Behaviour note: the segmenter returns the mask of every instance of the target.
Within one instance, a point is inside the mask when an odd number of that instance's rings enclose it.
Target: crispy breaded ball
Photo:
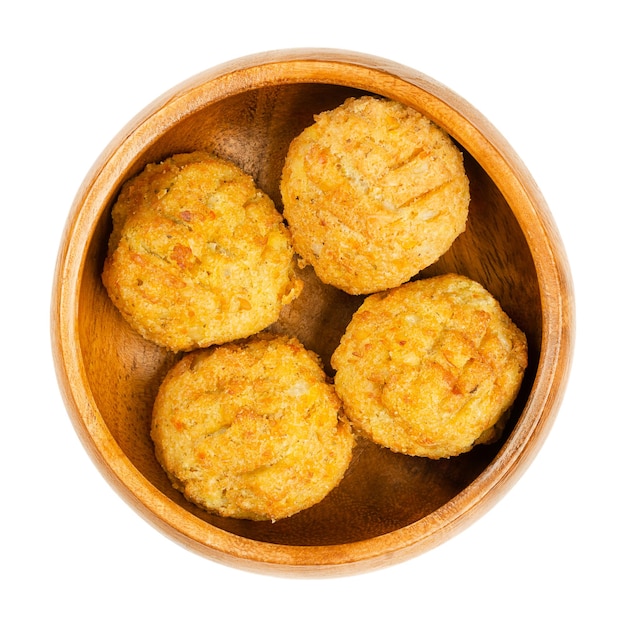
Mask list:
[[[418,112],[398,102],[367,96],[356,99],[352,98],[334,110],[324,112],[290,144],[281,179],[281,191],[285,217],[293,236],[294,248],[306,263],[312,265],[321,280],[352,294],[367,294],[397,286],[407,281],[439,258],[465,229],[469,203],[469,182],[465,172],[462,155],[446,133]]]
[[[500,436],[509,409],[518,393],[527,363],[527,345],[525,336],[502,310],[498,302],[478,282],[453,274],[411,282],[389,291],[368,296],[355,314],[330,362],[336,370],[335,385],[347,416],[355,426],[376,443],[401,453],[438,459],[455,456],[468,451],[476,444],[493,442]]]
[[[295,278],[291,239],[281,216],[268,196],[255,186],[254,180],[232,163],[203,152],[176,155],[158,164],[150,164],[138,175],[125,184],[112,210],[113,227],[102,277],[110,297],[125,319],[145,338],[174,351],[185,351],[246,337],[264,329],[278,318],[281,308],[300,294],[301,282]]]
[[[352,428],[343,418],[340,402],[322,370],[317,356],[304,348],[298,340],[264,333],[250,339],[187,354],[167,375],[159,390],[153,410],[152,435],[157,457],[174,485],[187,499],[208,510],[223,516],[256,520],[276,520],[290,516],[321,501],[341,480],[351,460],[353,444]]]

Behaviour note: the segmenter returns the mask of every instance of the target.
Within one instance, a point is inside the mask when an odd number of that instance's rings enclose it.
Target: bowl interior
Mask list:
[[[142,339],[128,327],[110,301],[100,279],[110,228],[110,208],[123,182],[147,165],[178,152],[206,149],[232,160],[253,176],[281,209],[279,182],[284,158],[291,138],[312,122],[314,113],[337,106],[350,96],[366,93],[358,89],[334,84],[307,82],[263,86],[224,97],[190,112],[145,145],[113,182],[91,237],[80,279],[78,309],[79,347],[91,396],[110,433],[132,464],[156,489],[202,522],[242,537],[285,546],[322,546],[366,540],[407,526],[433,513],[469,486],[496,458],[518,422],[536,375],[541,343],[542,314],[540,291],[533,259],[525,236],[504,196],[475,158],[461,145],[472,192],[468,227],[444,256],[419,276],[455,271],[480,282],[498,298],[506,312],[528,336],[530,359],[523,387],[512,410],[505,435],[498,443],[479,447],[457,458],[436,461],[398,455],[361,440],[344,481],[321,503],[288,519],[272,523],[227,519],[214,516],[187,502],[172,486],[155,458],[149,434],[152,404],[161,379],[179,357]],[[302,296],[284,311],[274,330],[296,335],[309,348],[320,354],[330,375],[329,359],[351,315],[363,299],[321,284],[309,268],[301,272],[306,284]]]

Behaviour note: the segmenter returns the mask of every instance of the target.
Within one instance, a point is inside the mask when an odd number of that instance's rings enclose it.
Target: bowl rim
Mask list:
[[[531,175],[509,144],[484,116],[452,90],[424,74],[399,63],[360,52],[323,48],[297,48],[252,54],[212,67],[178,84],[143,109],[110,142],[88,172],[70,208],[58,253],[51,302],[51,342],[58,384],[69,415],[82,444],[109,484],[149,523],[190,550],[240,568],[280,575],[344,575],[386,566],[423,553],[455,535],[492,507],[516,482],[534,458],[550,430],[563,398],[572,360],[575,329],[572,276],[560,235],[543,197]],[[198,109],[238,93],[280,83],[312,83],[317,82],[371,91],[376,83],[376,92],[428,111],[428,115],[461,143],[495,182],[525,233],[538,276],[542,311],[541,346],[537,373],[519,421],[506,444],[478,478],[436,511],[409,525],[377,537],[343,545],[297,546],[266,543],[233,534],[213,526],[170,501],[136,469],[113,438],[91,395],[81,354],[78,327],[79,285],[93,231],[113,192],[110,185],[154,139]]]

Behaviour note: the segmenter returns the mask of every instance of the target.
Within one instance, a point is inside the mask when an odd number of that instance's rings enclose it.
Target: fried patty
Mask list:
[[[252,178],[234,164],[203,151],[176,155],[158,164],[150,164],[137,176],[125,184],[112,210],[113,228],[102,276],[103,282],[113,302],[127,321],[145,338],[174,351],[185,351],[246,337],[265,328],[278,318],[281,308],[300,294],[301,282],[295,278],[291,236],[271,199],[256,186]]]
[[[343,418],[340,401],[322,370],[317,356],[303,347],[298,340],[264,333],[248,340],[188,353],[167,375],[160,388],[153,410],[152,435],[157,457],[173,483],[191,502],[222,516],[259,520],[276,520],[290,516],[321,501],[341,480],[352,458],[353,438],[351,427]]]
[[[352,294],[368,294],[400,285],[437,260],[465,229],[469,204],[469,182],[465,172],[462,155],[446,133],[420,113],[398,102],[367,96],[349,99],[337,108],[317,115],[314,122],[291,142],[281,177],[281,192],[285,216],[293,236],[294,248],[306,263],[312,265],[321,280]]]
[[[518,393],[527,363],[527,345],[525,336],[504,312],[493,296],[478,283],[462,276],[450,274],[405,284],[389,291],[368,296],[355,314],[330,362],[336,370],[335,385],[348,418],[361,432],[374,441],[397,452],[434,459],[455,456],[468,451],[477,444],[494,441],[500,434],[509,409]]]

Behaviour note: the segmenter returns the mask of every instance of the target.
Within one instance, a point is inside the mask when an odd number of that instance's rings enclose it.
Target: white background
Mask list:
[[[1,222],[2,427],[0,460],[2,481],[0,622],[4,624],[188,624],[192,623],[319,624],[397,623],[624,624],[624,466],[622,460],[626,443],[624,392],[624,321],[620,308],[624,274],[625,126],[623,21],[617,2],[479,1],[281,2],[277,1],[201,2],[24,2],[1,9]],[[570,384],[555,425],[534,463],[498,505],[466,531],[431,552],[391,568],[352,577],[326,580],[281,579],[232,569],[187,552],[149,526],[116,495],[94,467],[74,433],[57,388],[49,341],[49,309],[54,263],[65,219],[80,182],[105,146],[134,115],[169,88],[209,67],[249,53],[291,47],[343,48],[378,55],[417,69],[455,90],[492,121],[520,155],[545,195],[565,244],[575,281],[577,305],[577,342]]]

